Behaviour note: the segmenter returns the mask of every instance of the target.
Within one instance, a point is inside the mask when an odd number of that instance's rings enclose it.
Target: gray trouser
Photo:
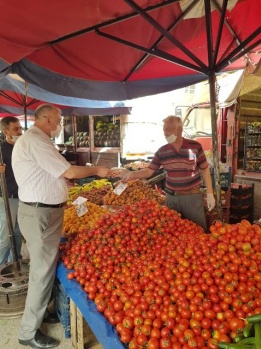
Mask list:
[[[182,195],[171,195],[167,194],[166,201],[167,206],[171,209],[175,210],[181,214],[182,218],[186,218],[196,223],[202,227],[206,232],[207,230],[205,213],[203,205],[203,197],[201,193],[196,194]]]
[[[0,199],[0,265],[5,263],[9,261],[13,261],[13,257],[11,249],[11,242],[9,234],[9,230],[7,218],[7,214],[5,209],[4,200],[1,196]],[[19,200],[15,198],[9,198],[9,205],[12,223],[13,229],[13,235],[18,259],[22,259],[21,252],[22,238],[20,230],[17,221],[18,202]]]
[[[18,212],[18,220],[21,231],[25,239],[30,256],[30,265],[28,290],[24,312],[21,323],[19,339],[26,340],[33,338],[36,331],[40,326],[44,317],[53,286],[56,270],[59,244],[62,229],[64,210],[63,208],[38,208],[30,206],[20,202]]]

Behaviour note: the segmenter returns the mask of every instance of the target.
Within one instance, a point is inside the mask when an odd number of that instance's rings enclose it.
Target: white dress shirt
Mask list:
[[[48,136],[36,126],[31,126],[15,143],[12,155],[12,164],[13,170],[18,187],[18,195],[20,200],[24,202],[40,202],[46,204],[59,204],[65,202],[68,198],[68,190],[65,179],[62,175],[71,165],[57,150]]]

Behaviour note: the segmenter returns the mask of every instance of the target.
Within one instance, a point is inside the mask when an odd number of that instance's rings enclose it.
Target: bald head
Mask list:
[[[51,104],[45,103],[47,104],[43,104],[37,107],[35,111],[35,120],[54,114],[58,114],[57,113],[61,114],[61,110],[53,105]]]
[[[60,109],[50,104],[41,104],[35,111],[35,121],[34,125],[38,127],[39,128],[50,137],[53,130],[54,132],[59,126],[60,128],[62,118]]]

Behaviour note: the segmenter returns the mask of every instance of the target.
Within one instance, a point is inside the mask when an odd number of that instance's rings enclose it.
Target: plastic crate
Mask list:
[[[67,295],[64,288],[57,278],[54,284],[54,308],[62,325],[63,325],[65,333],[65,338],[70,338],[71,336],[70,314],[70,299]]]
[[[97,178],[95,177],[87,177],[83,178],[75,180],[75,184],[76,183],[82,186],[83,185],[87,183],[89,183],[95,180]]]
[[[254,207],[252,203],[251,205],[245,208],[241,207],[239,207],[235,208],[231,207],[230,216],[230,223],[238,223],[242,220],[244,219],[249,220],[249,221],[252,225],[253,221],[254,211]]]
[[[240,184],[238,188],[233,188],[233,186],[232,184],[231,191],[231,201],[233,204],[237,204],[240,207],[246,205],[248,205],[253,204],[254,198],[254,184],[253,182],[252,186],[246,187],[244,187],[241,185]]]
[[[229,168],[229,172],[224,173],[220,173],[220,187],[225,188],[229,188],[231,185],[231,168]],[[212,181],[212,185],[214,189],[216,187],[215,184],[214,169],[212,168],[210,168],[210,172]]]
[[[249,194],[246,196],[244,196],[240,198],[233,196],[231,196],[231,207],[247,207],[253,204],[253,196]]]

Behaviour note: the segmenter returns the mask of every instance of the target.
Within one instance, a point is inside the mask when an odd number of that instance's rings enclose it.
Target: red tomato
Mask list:
[[[138,345],[143,346],[148,340],[147,336],[143,334],[141,334],[137,337],[137,341]]]
[[[123,318],[122,322],[124,327],[129,329],[133,329],[134,327],[134,322],[133,318],[129,317],[124,317],[126,318]]]
[[[233,318],[229,320],[229,325],[231,330],[237,333],[241,333],[242,332],[244,327],[245,327],[245,325],[244,321],[238,318],[234,317]]]
[[[131,341],[132,337],[132,331],[126,328],[123,328],[120,334],[120,338],[123,343],[127,343]]]
[[[218,339],[213,338],[209,338],[211,339],[208,339],[207,345],[209,349],[218,349],[217,342],[218,344]]]
[[[162,338],[160,341],[160,348],[163,349],[171,349],[172,347],[172,343],[170,339],[171,338]]]
[[[203,318],[201,322],[201,327],[204,329],[208,329],[210,328],[212,323],[210,319],[208,318]]]
[[[154,338],[150,338],[147,345],[147,349],[159,349],[160,347],[160,343],[158,339]]]

